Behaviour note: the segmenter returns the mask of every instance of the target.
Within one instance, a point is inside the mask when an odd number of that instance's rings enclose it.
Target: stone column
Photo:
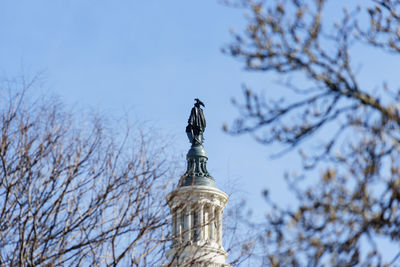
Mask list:
[[[214,241],[216,240],[215,231],[215,225],[216,221],[214,220],[216,220],[215,213],[215,209],[214,205],[211,205],[210,210],[210,222],[209,220],[210,228],[210,236],[212,241]]]
[[[190,205],[187,205],[184,211],[184,239],[185,241],[189,241],[191,236],[191,209]]]
[[[218,233],[218,244],[222,246],[222,208],[219,208],[217,213],[218,219],[217,217]]]
[[[203,222],[204,228],[204,241],[205,241],[209,240],[209,208],[208,206],[204,206],[204,218]]]
[[[172,216],[172,236],[174,239],[174,241],[177,236],[177,216],[176,211],[173,211]]]
[[[196,214],[195,214],[197,211],[195,206],[193,206],[191,207],[190,216],[190,233],[189,238],[191,241],[195,241],[196,222]]]
[[[199,232],[198,236],[200,242],[204,241],[204,226],[203,217],[204,207],[203,203],[200,203],[200,205],[198,215],[198,226]]]
[[[176,224],[177,230],[176,230],[179,243],[180,242],[182,242],[182,224],[181,211],[178,209],[177,208],[176,215]]]

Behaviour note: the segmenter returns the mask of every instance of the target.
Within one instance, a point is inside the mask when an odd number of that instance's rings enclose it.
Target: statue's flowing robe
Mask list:
[[[206,126],[206,122],[204,114],[202,109],[196,106],[192,108],[191,113],[189,118],[188,123],[195,132],[195,134],[198,134],[198,131],[204,132],[204,130]]]

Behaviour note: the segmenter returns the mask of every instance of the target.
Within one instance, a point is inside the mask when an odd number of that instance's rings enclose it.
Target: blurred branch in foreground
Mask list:
[[[360,80],[354,59],[359,50],[373,51],[397,61],[400,50],[400,2],[392,0],[378,1],[359,1],[355,3],[339,3],[323,0],[310,1],[306,0],[244,1],[234,1],[247,12],[247,26],[243,33],[234,34],[234,42],[224,51],[243,62],[247,70],[265,73],[272,72],[278,75],[287,91],[269,93],[265,96],[245,87],[243,102],[233,101],[240,113],[239,117],[226,131],[231,134],[251,134],[261,144],[281,143],[285,153],[299,147],[305,170],[311,170],[318,166],[324,169],[318,180],[288,176],[287,181],[298,202],[291,208],[283,208],[268,199],[272,211],[268,214],[266,222],[260,225],[259,244],[262,248],[263,265],[280,266],[387,266],[399,262],[400,188],[400,139],[399,90],[388,86],[383,79],[381,88],[367,88]],[[333,15],[330,9],[338,7],[333,4],[349,5]],[[360,59],[367,64],[374,64],[366,55]],[[390,249],[383,249],[382,242],[387,242]],[[384,70],[377,70],[373,75],[381,75]],[[314,140],[323,140],[321,146]]]

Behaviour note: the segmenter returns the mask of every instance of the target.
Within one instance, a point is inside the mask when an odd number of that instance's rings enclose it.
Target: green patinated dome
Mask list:
[[[181,178],[178,187],[191,186],[197,185],[208,186],[216,188],[216,184],[214,178],[208,173],[207,166],[207,161],[208,159],[207,154],[204,148],[201,144],[196,145],[192,145],[186,156],[187,162],[187,169],[185,173]]]

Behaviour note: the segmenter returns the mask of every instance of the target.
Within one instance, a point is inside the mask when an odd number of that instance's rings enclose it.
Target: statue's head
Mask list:
[[[197,98],[193,99],[196,101],[195,106],[200,107],[201,104],[204,108],[205,107],[204,103],[200,100]]]

